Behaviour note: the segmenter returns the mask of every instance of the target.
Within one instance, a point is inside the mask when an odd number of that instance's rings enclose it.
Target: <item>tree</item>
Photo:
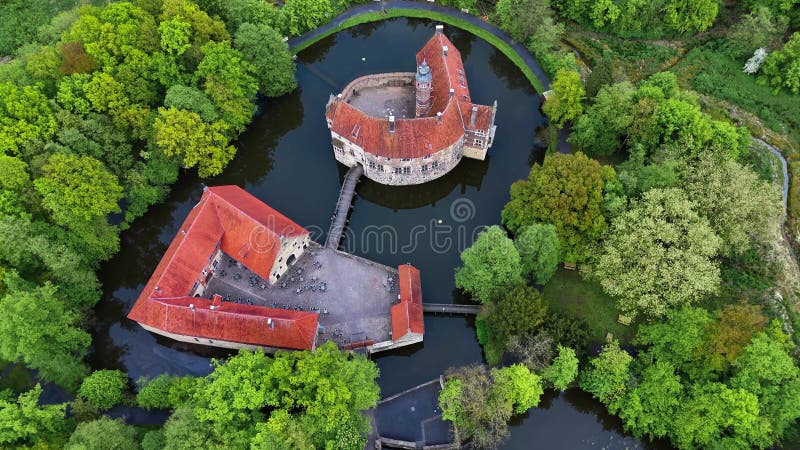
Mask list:
[[[762,76],[758,79],[762,83],[774,87],[776,94],[780,89],[785,88],[795,94],[800,93],[800,32],[795,32],[783,46],[780,50],[775,51],[768,55],[761,70]]]
[[[595,97],[594,102],[578,119],[568,140],[574,144],[582,151],[591,156],[610,155],[619,151],[623,148],[624,138],[633,120],[633,100],[636,89],[628,82],[623,82],[602,87]]]
[[[287,0],[285,6],[282,10],[283,14],[286,19],[288,32],[292,35],[296,36],[317,28],[331,18],[334,12],[331,4],[329,0]]]
[[[496,304],[490,307],[486,320],[490,339],[496,342],[503,348],[512,336],[522,336],[533,332],[543,323],[547,315],[547,305],[538,290],[524,285],[519,285],[509,290]]]
[[[456,269],[455,276],[455,284],[481,303],[488,303],[498,298],[512,287],[523,283],[521,272],[522,270],[520,256],[513,242],[506,235],[505,231],[498,226],[491,226],[480,232],[475,242],[461,253],[462,266]]]
[[[649,190],[630,210],[614,219],[610,232],[591,271],[606,292],[618,299],[618,307],[627,314],[634,316],[640,314],[650,318],[660,317],[670,308],[689,304],[717,291],[720,285],[720,271],[714,259],[721,245],[721,240],[714,233],[707,221],[693,210],[694,204],[687,199],[685,193],[678,188]]]
[[[648,435],[652,437],[665,437],[669,431],[672,419],[682,406],[682,394],[683,388],[680,377],[676,375],[674,369],[669,363],[659,361],[643,369],[639,382],[631,388],[619,406],[619,414],[627,429],[637,436]]]
[[[495,22],[516,41],[527,47],[535,54],[544,54],[552,48],[564,32],[564,25],[555,21],[549,0],[498,0],[495,9]]]
[[[597,64],[593,67],[592,72],[587,76],[585,84],[586,97],[593,100],[604,86],[610,86],[614,83],[615,67],[614,61],[609,55],[604,55]]]
[[[585,91],[579,73],[573,70],[562,69],[557,72],[552,84],[552,94],[547,100],[542,108],[549,119],[555,123],[559,129],[567,122],[575,119],[580,116],[583,111],[582,101],[585,99]]]
[[[0,444],[7,448],[32,446],[47,440],[65,431],[68,426],[65,419],[66,404],[50,405],[39,405],[39,401],[42,391],[41,385],[37,384],[31,390],[21,394],[16,400],[11,400],[3,396],[0,400]]]
[[[718,11],[718,2],[715,0],[667,0],[665,5],[666,21],[672,28],[681,33],[689,31],[704,31],[710,27],[713,23]]]
[[[170,54],[179,56],[186,52],[191,46],[191,24],[176,17],[169,20],[161,22],[158,28],[160,35],[160,42],[162,50]]]
[[[743,16],[741,20],[732,27],[726,45],[733,57],[739,58],[751,55],[756,49],[768,47],[781,36],[785,33],[788,25],[786,17],[781,15],[775,16],[770,8],[763,6],[759,6]]]
[[[589,368],[581,374],[580,387],[606,405],[611,412],[616,412],[618,403],[626,394],[630,375],[630,365],[633,359],[628,353],[620,348],[617,341],[613,341],[603,347],[602,352],[596,357],[591,359]]]
[[[38,88],[32,86],[18,87],[10,83],[0,82],[0,154],[4,153],[14,155],[24,154],[23,147],[47,141],[57,131],[57,123],[46,98]]]
[[[220,121],[209,124],[205,123],[197,113],[173,108],[159,108],[159,114],[154,124],[155,138],[156,145],[168,156],[182,156],[184,167],[190,168],[197,166],[199,177],[207,177],[219,174],[235,154],[235,148],[229,145],[224,133],[226,125]]]
[[[202,79],[204,91],[214,103],[221,115],[222,119],[229,127],[219,127],[220,131],[229,129],[235,134],[241,132],[250,121],[255,110],[254,101],[258,85],[252,74],[254,70],[253,66],[243,58],[240,52],[232,48],[229,41],[219,42],[210,41],[202,46],[203,58],[194,75],[197,79]]]
[[[522,227],[536,223],[549,223],[555,226],[566,262],[582,262],[587,257],[589,245],[601,237],[607,227],[604,215],[604,186],[616,176],[612,167],[602,165],[579,152],[575,154],[556,154],[546,156],[543,165],[534,165],[527,180],[514,182],[511,187],[511,199],[505,206],[502,212],[503,223],[514,233],[519,233]]]
[[[723,309],[717,312],[717,320],[708,324],[706,331],[706,340],[703,351],[707,356],[709,365],[718,372],[724,372],[750,342],[754,335],[763,330],[767,322],[766,317],[762,314],[759,306],[742,303],[726,305]]]
[[[77,228],[84,223],[120,210],[117,203],[122,196],[122,189],[119,185],[115,176],[107,171],[103,164],[92,157],[54,154],[42,168],[43,176],[34,181],[35,188],[42,196],[42,203],[52,214],[54,222],[64,226]]]
[[[22,361],[29,367],[38,370],[43,379],[53,381],[67,389],[76,389],[78,383],[86,374],[86,368],[81,361],[91,341],[90,335],[78,327],[79,315],[65,308],[64,303],[54,297],[55,288],[48,284],[42,286],[25,290],[9,289],[7,294],[0,300],[0,307],[4,312],[0,318],[0,357],[8,361]]]
[[[492,368],[491,375],[494,386],[495,393],[501,401],[507,404],[505,408],[510,409],[516,414],[521,414],[538,405],[540,397],[543,393],[542,380],[538,375],[530,371],[526,366],[519,364],[512,364],[512,365],[500,368]]]
[[[533,277],[537,284],[544,285],[552,278],[561,259],[561,253],[560,244],[555,227],[549,224],[534,224],[522,228],[520,232],[515,238],[514,243],[520,254],[523,275],[527,278]]]
[[[175,409],[181,405],[189,403],[193,396],[197,383],[195,378],[188,376],[183,377],[173,376],[166,374],[161,374],[150,380],[138,380],[138,384],[141,386],[136,396],[136,402],[138,406],[148,409]]]
[[[66,445],[64,450],[135,450],[140,448],[135,428],[127,425],[120,419],[111,419],[105,416],[90,422],[79,423]]]
[[[184,109],[198,114],[206,122],[213,122],[219,118],[219,114],[214,104],[203,92],[196,88],[188,86],[178,85],[173,85],[167,90],[163,105],[167,108]]]
[[[570,348],[558,345],[558,354],[551,364],[542,374],[542,378],[552,384],[554,388],[561,391],[565,391],[570,384],[577,378],[579,361],[574,350]]]
[[[244,59],[252,64],[255,69],[254,73],[259,85],[259,91],[266,96],[273,97],[281,96],[295,89],[297,85],[295,78],[295,66],[292,55],[287,44],[279,33],[267,25],[256,25],[249,23],[244,23],[236,32],[234,44],[235,48],[240,51]]]
[[[100,370],[94,372],[84,379],[78,391],[78,396],[86,400],[99,409],[108,409],[119,404],[123,399],[125,389],[127,385],[128,378],[124,373],[118,370]]]

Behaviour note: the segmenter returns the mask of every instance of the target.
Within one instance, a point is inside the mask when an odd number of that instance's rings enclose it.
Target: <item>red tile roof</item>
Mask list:
[[[390,132],[388,119],[372,117],[339,98],[332,103],[325,114],[331,125],[331,130],[361,147],[371,154],[391,158],[417,158],[435,153],[456,143],[464,134],[469,125],[472,103],[460,53],[444,34],[437,32],[416,55],[417,67],[425,60],[432,70],[432,104],[427,117],[396,119],[395,132]],[[493,107],[477,105],[480,111],[475,129],[489,130]],[[454,97],[450,97],[450,88],[454,89]],[[438,112],[442,113],[441,121],[436,117]],[[444,46],[448,47],[447,56],[443,51]]]
[[[189,214],[128,315],[131,320],[172,333],[272,347],[304,349],[313,347],[318,317],[315,313],[286,311],[266,307],[225,303],[215,310],[210,310],[211,300],[188,296],[210,258],[218,247],[267,280],[280,246],[280,236],[295,236],[307,234],[306,230],[237,186],[220,186],[206,189],[200,201]],[[267,318],[273,318],[274,328],[264,328]],[[195,305],[194,309],[188,308],[190,303]]]
[[[418,269],[408,264],[398,266],[400,293],[400,303],[393,305],[391,309],[392,337],[395,342],[410,332],[420,334],[424,333],[423,311],[421,290],[420,273]]]

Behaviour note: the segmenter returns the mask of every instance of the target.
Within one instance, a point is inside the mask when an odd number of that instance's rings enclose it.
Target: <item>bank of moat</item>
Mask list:
[[[237,186],[219,186],[206,189],[200,201],[189,214],[127,316],[148,330],[179,341],[226,348],[261,348],[268,352],[280,349],[309,350],[329,340],[346,350],[362,350],[372,353],[422,341],[424,328],[419,270],[407,263],[394,269],[329,248],[325,248],[311,241],[308,231]]]
[[[416,55],[417,71],[367,75],[354,80],[339,94],[330,98],[326,106],[326,120],[331,133],[333,150],[336,160],[349,167],[359,164],[364,167],[364,176],[385,185],[409,185],[420,184],[440,177],[449,172],[465,157],[483,160],[494,139],[496,127],[494,123],[497,103],[492,106],[479,105],[472,102],[460,53],[443,33],[443,26],[437,25],[435,34]]]

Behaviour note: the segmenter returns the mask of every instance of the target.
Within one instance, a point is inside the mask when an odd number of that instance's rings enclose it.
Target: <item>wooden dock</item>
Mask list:
[[[325,245],[327,248],[338,249],[345,229],[348,214],[351,207],[355,193],[355,188],[363,172],[363,167],[359,164],[350,168],[345,176],[335,210],[328,233]]]
[[[453,314],[476,315],[480,312],[482,307],[479,305],[451,304],[423,303],[423,312],[428,313],[444,313]]]

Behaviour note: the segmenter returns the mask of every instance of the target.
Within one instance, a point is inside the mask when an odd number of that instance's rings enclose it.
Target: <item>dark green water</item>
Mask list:
[[[393,188],[362,181],[343,246],[349,251],[390,266],[410,261],[421,269],[425,301],[445,303],[465,301],[454,293],[453,270],[459,263],[459,254],[483,225],[497,224],[512,181],[525,177],[532,163],[543,158],[543,149],[536,144],[535,133],[545,120],[538,111],[539,99],[520,71],[502,53],[470,34],[450,28],[445,32],[462,54],[473,100],[485,104],[498,100],[497,136],[486,162],[464,160],[455,171],[440,179],[422,186]],[[209,185],[238,184],[311,231],[318,242],[323,242],[345,169],[334,161],[323,109],[330,93],[337,93],[349,80],[367,73],[414,70],[414,55],[433,33],[432,22],[396,19],[380,23],[363,25],[325,39],[300,53],[297,77],[300,88],[291,95],[263,103],[260,114],[237,144],[238,155],[221,176],[203,182]],[[105,296],[96,309],[91,364],[96,368],[121,368],[135,378],[163,373],[204,375],[210,371],[210,358],[227,356],[225,351],[179,343],[150,334],[125,317],[186,215],[202,194],[201,180],[185,173],[165,203],[153,208],[122,235],[121,252],[100,270]],[[622,433],[619,421],[605,413],[601,405],[579,391],[559,395],[547,393],[540,407],[515,421],[506,449],[553,448],[646,448],[651,446]],[[471,318],[426,316],[424,344],[376,357],[381,373],[379,383],[385,396],[438,376],[449,367],[483,361]]]

